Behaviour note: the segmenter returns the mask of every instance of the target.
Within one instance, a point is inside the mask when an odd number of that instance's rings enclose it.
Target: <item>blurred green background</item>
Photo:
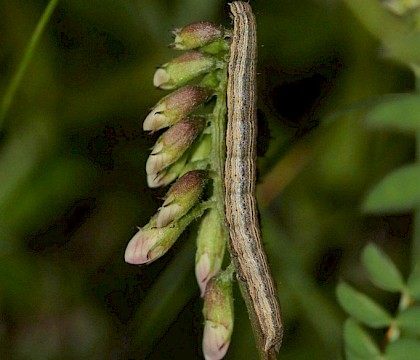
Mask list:
[[[148,190],[143,167],[156,137],[142,132],[142,122],[148,111],[165,93],[152,88],[154,68],[179,54],[166,46],[172,41],[170,29],[203,19],[230,26],[227,4],[221,1],[163,0],[61,0],[53,13],[0,129],[0,359],[201,359],[202,303],[194,277],[194,224],[181,238],[165,257],[145,268],[124,264],[123,253],[130,237],[156,212],[167,189]],[[378,95],[413,90],[415,81],[409,69],[386,58],[379,44],[339,0],[270,0],[251,2],[257,17],[259,36],[259,107],[270,128],[270,144],[264,158],[260,158],[261,214],[265,243],[278,286],[286,327],[280,359],[339,359],[341,355],[341,325],[345,316],[335,301],[334,290],[338,279],[343,276],[392,310],[399,300],[372,289],[360,267],[360,249],[371,240],[380,245],[406,274],[409,270],[410,214],[363,215],[360,205],[368,190],[387,173],[414,158],[414,140],[408,136],[365,128],[363,121],[364,108],[332,118],[327,115]],[[48,2],[43,0],[0,0],[0,97],[4,96],[33,32]],[[236,320],[231,346],[225,359],[252,359],[257,358],[244,305],[237,290],[235,294]]]

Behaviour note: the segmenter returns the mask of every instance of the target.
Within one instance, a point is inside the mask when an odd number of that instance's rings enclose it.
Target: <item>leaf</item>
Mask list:
[[[407,330],[407,331],[415,333],[415,334],[420,335],[420,306],[416,306],[408,309],[399,314],[396,320],[397,324],[401,329],[402,330]]]
[[[420,349],[420,341],[415,340],[411,339],[401,339],[390,343],[386,348],[385,353],[386,351],[387,360],[415,360],[419,359]]]
[[[420,164],[414,164],[412,165],[405,166],[388,175],[378,184],[371,190],[364,202],[363,206],[363,210],[367,212],[377,213],[380,212],[399,212],[408,211],[420,205]]]
[[[380,128],[391,128],[405,131],[409,131],[414,133],[420,131],[420,97],[416,94],[407,94],[400,98],[387,101],[376,106],[366,115],[366,121],[369,126]]]
[[[348,359],[371,359],[380,358],[380,353],[379,349],[375,343],[366,331],[354,320],[350,318],[351,319],[347,319],[344,325],[344,338],[346,357]]]
[[[356,290],[349,285],[343,282],[341,282],[336,289],[338,301],[345,311],[357,320],[373,328],[381,328],[389,326],[392,322],[392,318],[388,312],[366,295]]]
[[[362,262],[367,271],[372,282],[380,288],[384,290],[395,292],[404,290],[404,282],[401,274],[389,257],[379,248],[374,244],[368,244],[364,249],[362,255]]]
[[[411,274],[408,279],[407,286],[409,294],[416,300],[420,300],[420,266],[418,266]]]

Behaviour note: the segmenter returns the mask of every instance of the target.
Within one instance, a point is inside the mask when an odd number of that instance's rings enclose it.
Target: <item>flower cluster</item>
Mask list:
[[[125,262],[137,265],[149,264],[165,254],[191,222],[199,217],[203,216],[197,233],[196,276],[204,302],[205,325],[203,343],[204,358],[214,360],[223,358],[229,345],[233,326],[233,301],[231,287],[232,269],[221,271],[226,245],[226,229],[224,224],[223,201],[219,196],[223,193],[220,164],[216,165],[215,138],[220,139],[220,129],[224,129],[226,108],[226,58],[229,47],[227,31],[223,27],[207,22],[198,22],[174,31],[175,39],[172,47],[177,50],[187,50],[184,54],[159,67],[154,74],[153,81],[154,86],[161,89],[174,91],[160,100],[152,109],[143,122],[143,130],[154,132],[165,129],[155,144],[147,161],[146,168],[148,186],[152,188],[164,186],[174,182],[164,198],[163,204],[146,225],[139,229],[128,244],[125,253]],[[210,103],[215,99],[215,104]]]

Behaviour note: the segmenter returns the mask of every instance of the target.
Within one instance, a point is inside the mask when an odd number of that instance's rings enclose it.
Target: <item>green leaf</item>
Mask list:
[[[374,244],[368,244],[364,249],[362,255],[362,262],[367,271],[372,282],[380,288],[384,290],[396,292],[404,290],[404,282],[402,276],[397,268],[388,256]]]
[[[411,274],[408,279],[407,285],[408,291],[411,297],[412,297],[416,300],[420,300],[420,267],[417,267]]]
[[[372,189],[365,200],[363,206],[363,211],[376,213],[381,212],[399,212],[408,211],[420,205],[420,164],[413,164],[399,169],[386,176],[383,180]]]
[[[392,318],[388,312],[366,295],[356,290],[349,285],[341,281],[337,288],[337,297],[340,304],[346,312],[359,321],[373,328],[381,328],[389,326],[392,322]]]
[[[385,353],[386,351],[387,360],[415,360],[419,359],[420,353],[420,342],[412,339],[401,339],[390,343],[386,348]]]
[[[380,358],[380,351],[376,344],[365,330],[354,320],[350,318],[351,319],[347,319],[344,325],[344,341],[345,345],[346,359],[371,359]]]
[[[408,309],[399,314],[396,320],[397,324],[401,329],[402,330],[406,330],[415,334],[420,335],[420,306],[416,306]]]
[[[366,121],[369,126],[384,128],[391,128],[406,131],[410,131],[414,133],[420,131],[420,96],[412,94],[408,94],[398,99],[394,99],[375,106],[366,116]]]

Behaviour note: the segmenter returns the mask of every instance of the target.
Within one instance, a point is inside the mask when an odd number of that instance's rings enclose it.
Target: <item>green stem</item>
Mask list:
[[[58,0],[50,0],[41,17],[36,26],[36,27],[26,48],[22,59],[12,79],[8,85],[0,106],[0,128],[2,128],[5,118],[18,88],[22,80],[30,61],[31,60],[41,37],[50,18],[58,3]]]
[[[226,154],[225,143],[226,121],[226,115],[227,111],[226,104],[227,76],[227,68],[221,70],[221,75],[220,84],[217,93],[217,100],[213,111],[212,132],[212,138],[211,167],[215,174],[213,182],[213,196],[215,200],[217,212],[222,223],[225,224],[224,193],[224,167]],[[223,228],[223,234],[227,245],[229,233],[226,224]]]

